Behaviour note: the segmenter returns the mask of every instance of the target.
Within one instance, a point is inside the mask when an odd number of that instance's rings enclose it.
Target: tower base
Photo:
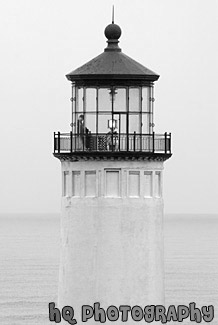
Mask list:
[[[105,309],[114,304],[118,309],[120,305],[141,306],[164,304],[164,275],[163,252],[163,214],[162,181],[163,161],[121,161],[80,161],[76,162],[62,161],[63,189],[61,227],[61,255],[59,279],[59,308],[69,305],[74,308],[76,318],[80,319],[82,305],[88,305],[93,306],[94,302],[99,302],[101,307]]]

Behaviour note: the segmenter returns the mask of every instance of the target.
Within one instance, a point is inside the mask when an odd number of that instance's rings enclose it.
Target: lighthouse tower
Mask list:
[[[112,305],[144,306],[150,304],[164,304],[163,227],[163,162],[171,157],[171,137],[169,133],[159,134],[154,133],[153,109],[154,105],[154,82],[158,80],[158,75],[123,53],[118,45],[121,34],[121,28],[112,22],[105,29],[107,45],[103,53],[67,75],[67,79],[72,82],[72,114],[71,129],[69,133],[54,132],[54,156],[61,160],[62,176],[61,255],[59,281],[59,306],[73,306],[76,315],[81,315],[81,305],[92,305],[97,301],[105,309]]]

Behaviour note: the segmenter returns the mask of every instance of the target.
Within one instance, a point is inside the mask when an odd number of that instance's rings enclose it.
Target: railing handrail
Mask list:
[[[114,133],[114,136],[124,135],[127,136],[135,136],[133,135],[142,136],[150,136],[152,137],[154,133],[155,137],[159,137],[160,136],[165,137],[165,133],[167,136],[168,137],[170,137],[171,133],[168,133],[166,132],[162,134],[163,133],[155,133],[155,132],[151,133],[138,133],[135,132],[131,133]],[[83,134],[84,136],[91,135],[89,136],[96,135],[107,135],[110,133],[95,133],[85,134],[85,133]],[[67,133],[53,132],[56,136],[58,133],[60,133],[61,136],[69,136],[70,138],[71,131]],[[71,134],[74,136],[77,136],[82,134],[73,133]]]

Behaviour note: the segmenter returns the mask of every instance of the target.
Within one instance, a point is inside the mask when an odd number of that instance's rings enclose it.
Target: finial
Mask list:
[[[119,37],[120,39],[121,34],[121,30],[119,26],[114,23],[114,4],[112,7],[112,23],[108,25],[105,29],[105,34],[106,38],[110,41],[111,40],[119,42],[118,41]]]
[[[114,24],[114,4],[112,7],[112,24]]]
[[[114,4],[112,7],[112,23],[110,24],[106,27],[104,32],[107,39],[108,47],[104,50],[107,51],[120,51],[122,50],[118,47],[119,39],[121,35],[121,29],[118,25],[114,23]]]

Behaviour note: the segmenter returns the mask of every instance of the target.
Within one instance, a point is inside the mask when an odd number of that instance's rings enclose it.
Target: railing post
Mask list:
[[[167,154],[167,132],[165,132],[164,134],[165,142],[164,140],[165,146],[165,154]]]
[[[169,152],[171,155],[171,133],[169,133]]]
[[[153,150],[153,154],[155,151],[155,132],[153,132],[152,137]]]
[[[72,141],[73,143],[73,138],[72,131],[70,131],[70,152],[72,153],[73,144]]]
[[[94,152],[96,147],[96,151],[99,151],[98,140],[98,133],[96,133],[94,140],[94,148],[93,146],[94,150],[93,148]],[[107,148],[107,142],[106,144],[106,150]]]
[[[60,132],[58,132],[58,153],[60,153]]]
[[[54,154],[56,150],[56,133],[54,131]]]
[[[135,147],[136,143],[135,145],[136,137],[136,132],[134,130],[133,143],[133,149],[135,153]]]
[[[77,133],[74,133],[74,143],[75,141],[74,146],[75,149],[73,150],[77,151],[77,143],[78,139],[77,141],[78,135]]]
[[[114,147],[113,142],[114,144],[113,139],[113,131],[111,135],[112,135],[112,153],[114,151]]]

